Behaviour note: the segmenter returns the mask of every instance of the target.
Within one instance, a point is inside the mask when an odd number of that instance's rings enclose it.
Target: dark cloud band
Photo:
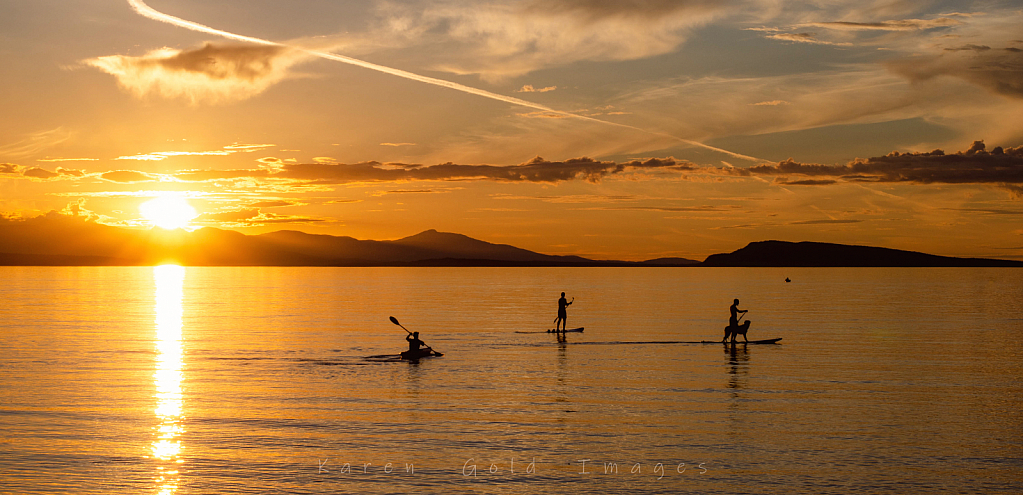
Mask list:
[[[942,150],[919,153],[905,153],[893,152],[885,156],[853,161],[845,165],[801,164],[790,159],[777,164],[752,166],[746,169],[733,169],[735,175],[760,176],[776,176],[797,175],[809,177],[829,177],[858,182],[896,182],[962,184],[1023,184],[1023,146],[1005,149],[997,147],[988,152],[983,141],[976,141],[969,150],[946,155]],[[778,181],[786,184],[825,185],[835,181],[810,179],[799,181]]]
[[[562,161],[548,161],[538,157],[528,162],[516,166],[470,165],[447,163],[434,165],[388,164],[373,161],[353,164],[288,164],[275,171],[263,170],[189,171],[175,174],[176,179],[186,181],[206,181],[251,178],[282,179],[331,184],[359,182],[444,181],[471,180],[488,180],[510,182],[545,182],[549,183],[581,179],[596,183],[607,176],[630,170],[694,170],[693,164],[672,158],[639,160],[624,162],[599,161],[584,157]]]

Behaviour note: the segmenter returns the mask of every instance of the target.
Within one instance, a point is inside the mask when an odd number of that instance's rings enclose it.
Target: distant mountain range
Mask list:
[[[797,243],[777,241],[754,242],[732,253],[711,255],[703,262],[682,258],[661,258],[638,262],[588,259],[576,256],[546,255],[504,244],[490,243],[459,234],[428,230],[412,236],[392,241],[361,240],[344,236],[317,235],[287,230],[252,236],[230,231],[206,227],[195,231],[139,230],[108,226],[57,215],[24,220],[0,219],[0,265],[93,266],[151,265],[169,262],[190,266],[1023,266],[1023,262],[987,259],[945,257],[893,249],[808,242]]]
[[[961,258],[940,256],[916,252],[885,248],[813,242],[772,241],[753,242],[735,252],[708,256],[701,266],[722,267],[1013,267],[1023,267],[1023,262],[1018,261],[978,258]]]

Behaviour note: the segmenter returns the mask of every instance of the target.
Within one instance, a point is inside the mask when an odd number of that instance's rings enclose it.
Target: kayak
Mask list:
[[[783,338],[776,338],[772,339],[756,340],[751,340],[747,342],[742,340],[737,340],[733,342],[739,344],[775,344],[779,342]],[[706,344],[710,344],[733,343],[730,341],[726,342],[718,341],[701,341],[700,343]]]
[[[402,360],[417,360],[421,358],[428,357],[438,357],[444,355],[429,348],[424,348],[414,352],[410,350],[404,351],[400,353]]]
[[[584,327],[575,328],[566,330],[559,331],[551,329],[544,331],[517,331],[514,333],[526,334],[549,333],[567,333],[571,332],[580,333],[584,331]]]

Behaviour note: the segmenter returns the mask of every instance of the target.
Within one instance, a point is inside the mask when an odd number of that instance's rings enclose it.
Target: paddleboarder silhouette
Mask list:
[[[558,301],[558,315],[555,321],[555,332],[567,330],[567,306],[571,305],[574,301],[574,299],[570,302],[566,300],[565,292],[562,292],[559,300]],[[559,325],[561,326],[559,331]]]
[[[722,341],[723,342],[727,341],[731,336],[731,341],[735,342],[738,334],[741,332],[746,340],[746,331],[748,330],[750,323],[749,321],[745,322],[741,328],[739,325],[739,313],[745,314],[749,310],[742,310],[738,309],[739,299],[735,298],[730,308],[729,326],[725,328],[725,335]]]

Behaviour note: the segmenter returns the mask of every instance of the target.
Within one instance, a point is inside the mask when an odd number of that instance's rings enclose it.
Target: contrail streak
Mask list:
[[[663,133],[646,130],[641,128],[558,110],[539,104],[444,80],[421,75],[398,69],[380,65],[341,55],[293,46],[258,38],[231,33],[163,13],[151,8],[141,0],[128,0],[129,5],[139,14],[147,18],[192,30],[215,35],[234,40],[269,46],[288,48],[304,52],[314,56],[361,67],[424,83],[447,88],[491,99],[571,118],[625,128],[672,139],[694,146],[726,154],[741,159],[758,162],[767,161],[718,148],[698,142]]]

